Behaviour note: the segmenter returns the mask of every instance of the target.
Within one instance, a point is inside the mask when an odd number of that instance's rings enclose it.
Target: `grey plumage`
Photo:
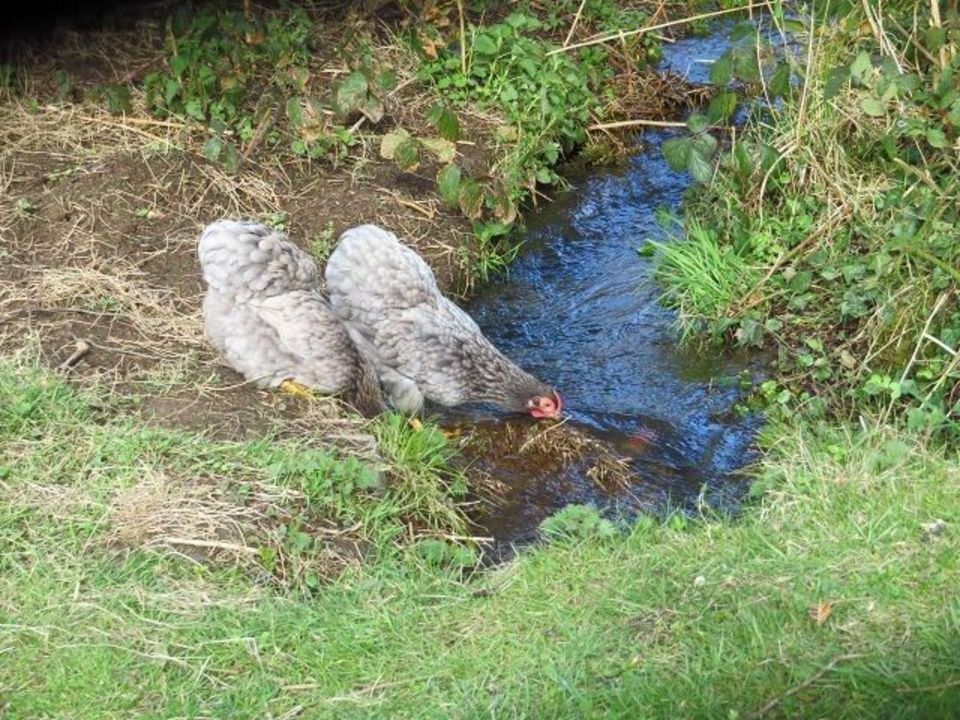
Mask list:
[[[482,333],[479,327],[466,313],[441,294],[432,271],[417,253],[400,243],[394,234],[373,225],[363,225],[344,232],[324,271],[332,309],[340,316],[358,349],[372,361],[391,404],[404,412],[417,412],[425,399],[447,407],[469,402],[489,402],[509,411],[528,412],[536,396],[552,397],[561,405],[557,392],[507,359]]]
[[[372,414],[383,408],[379,385],[374,369],[361,358],[342,323],[332,311],[326,298],[321,294],[317,267],[314,261],[281,233],[264,225],[247,221],[221,220],[206,227],[199,241],[198,253],[207,289],[203,305],[205,331],[209,340],[222,354],[228,364],[260,387],[277,387],[287,379],[326,394],[346,394],[363,413]]]

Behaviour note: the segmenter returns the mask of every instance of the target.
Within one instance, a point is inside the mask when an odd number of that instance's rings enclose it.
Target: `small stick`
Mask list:
[[[548,56],[571,50],[609,42],[623,38],[642,34],[699,20],[743,11],[761,7],[770,7],[770,2],[768,1],[754,3],[746,6],[725,9],[701,14],[628,31],[620,30],[616,33],[551,50],[546,55]]]
[[[77,338],[75,345],[75,350],[67,359],[63,361],[59,367],[60,371],[68,371],[71,369],[90,351],[91,347],[89,343],[83,339]]]
[[[939,0],[930,0],[931,10],[931,19],[934,27],[939,29],[942,28],[942,23],[939,8]],[[949,54],[948,56],[946,45],[944,45],[939,49],[940,59],[940,64],[942,70],[949,64]]]
[[[465,27],[464,10],[462,0],[456,0],[459,19],[459,31],[461,63],[461,71],[463,75],[467,75],[467,62],[466,57],[467,49],[465,37]]]
[[[254,548],[225,542],[197,540],[185,538],[171,537],[162,537],[161,540],[165,543],[176,545],[183,545],[211,549],[218,549],[249,554],[256,554],[260,551]]]
[[[636,119],[632,120],[628,120],[594,124],[587,127],[587,130],[604,130],[628,127],[647,126],[651,127],[674,128],[682,128],[687,126],[687,123],[682,121],[665,121],[646,119]],[[730,131],[731,127],[720,125],[710,125],[710,129]]]
[[[582,12],[585,6],[586,0],[581,0],[581,1],[573,21],[562,46],[566,48],[569,44],[572,37],[581,17]]]
[[[280,104],[275,104],[274,109],[268,113],[262,118],[242,155],[244,162],[248,160],[261,143],[269,130],[277,121],[280,111]]]

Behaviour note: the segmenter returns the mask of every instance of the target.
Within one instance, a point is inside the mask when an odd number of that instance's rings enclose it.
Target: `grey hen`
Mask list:
[[[345,324],[358,350],[372,361],[392,406],[406,412],[418,412],[425,400],[449,407],[469,402],[488,402],[508,411],[528,413],[538,418],[559,416],[563,403],[557,391],[528,373],[504,356],[482,333],[474,320],[439,292],[433,272],[416,252],[400,243],[395,235],[374,225],[363,225],[344,232],[327,264],[325,275],[332,308]]]
[[[281,233],[261,224],[248,221],[221,220],[206,227],[199,241],[198,253],[207,289],[203,305],[205,333],[230,366],[261,387],[280,388],[296,394],[305,394],[305,387],[327,394],[347,394],[361,412],[370,415],[384,409],[376,373],[370,364],[361,358],[344,327],[320,292],[318,271],[315,262]]]

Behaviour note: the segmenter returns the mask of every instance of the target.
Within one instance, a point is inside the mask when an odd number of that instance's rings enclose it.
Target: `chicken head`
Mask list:
[[[532,417],[539,419],[552,419],[560,417],[563,406],[562,398],[558,392],[554,390],[550,396],[533,396],[528,402],[528,408]]]

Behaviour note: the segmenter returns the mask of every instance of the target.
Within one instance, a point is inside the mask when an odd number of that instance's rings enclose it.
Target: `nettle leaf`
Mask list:
[[[687,126],[690,131],[694,133],[699,133],[705,131],[710,124],[707,116],[699,113],[695,113],[688,118],[687,122]]]
[[[399,169],[405,172],[412,172],[419,166],[420,160],[420,150],[419,145],[414,138],[410,137],[400,142],[394,150],[394,160]]]
[[[947,116],[948,121],[955,127],[960,127],[960,98],[952,103],[950,111]]]
[[[717,139],[712,135],[708,133],[702,133],[692,138],[692,149],[707,158],[712,157],[718,145]]]
[[[456,147],[453,142],[440,138],[424,138],[419,142],[440,161],[445,163],[449,163],[453,161],[456,155]]]
[[[662,145],[662,152],[669,165],[673,170],[680,171],[687,168],[692,147],[692,141],[688,138],[675,138],[664,141]]]
[[[943,130],[938,128],[932,128],[926,131],[926,140],[934,148],[940,149],[948,147],[949,142]]]
[[[394,89],[398,82],[397,73],[391,68],[386,68],[377,76],[377,82],[382,92],[388,92]]]
[[[386,134],[381,138],[380,153],[381,157],[390,160],[394,159],[397,148],[411,137],[408,131],[402,128],[398,128]]]
[[[713,168],[712,164],[707,157],[702,154],[698,149],[691,147],[687,168],[691,175],[697,182],[704,183],[709,182],[713,174]]]
[[[436,126],[441,136],[452,142],[456,142],[460,137],[460,125],[458,117],[453,111],[445,107],[439,118]]]
[[[871,117],[880,117],[886,115],[886,110],[884,105],[878,98],[872,97],[864,97],[860,103],[860,107],[865,114]]]
[[[787,95],[790,89],[791,70],[787,62],[780,61],[768,85],[769,92],[774,97]]]
[[[501,189],[499,192],[491,193],[490,197],[492,201],[494,215],[504,223],[509,224],[513,223],[517,215],[517,208],[505,190]]]
[[[286,113],[291,125],[295,128],[299,128],[303,123],[303,115],[300,98],[295,96],[288,99],[286,103]]]
[[[729,37],[732,42],[738,42],[750,38],[756,37],[757,33],[756,26],[750,21],[742,21],[737,24],[731,32]]]
[[[747,176],[753,173],[754,168],[754,164],[744,143],[738,143],[734,151],[734,157],[737,169],[741,174]]]
[[[482,55],[495,55],[498,49],[496,41],[487,33],[480,33],[474,38],[473,52]]]
[[[240,155],[235,144],[231,142],[227,142],[223,144],[223,152],[221,157],[221,161],[224,167],[229,173],[234,174],[239,170],[240,164]]]
[[[734,73],[745,82],[758,82],[761,77],[761,70],[758,59],[754,53],[748,54],[738,54],[734,59]]]
[[[823,98],[826,102],[836,96],[845,83],[849,81],[850,77],[849,69],[845,67],[839,67],[831,70],[824,84],[823,91]]]
[[[720,93],[711,100],[707,112],[707,118],[714,123],[726,122],[735,113],[738,102],[738,96],[733,92],[725,91]]]
[[[203,147],[203,156],[209,161],[213,162],[217,161],[221,153],[223,147],[223,143],[219,137],[210,137],[205,143]]]
[[[468,179],[460,183],[459,195],[458,200],[460,208],[464,215],[471,219],[478,219],[482,213],[483,197],[483,188],[475,179]]]
[[[715,85],[724,86],[731,81],[733,69],[733,61],[729,51],[714,62],[710,68],[709,79]]]
[[[497,237],[507,234],[510,231],[511,225],[505,222],[495,222],[491,223],[475,223],[474,230],[475,235],[482,243],[486,243]]]
[[[439,192],[444,201],[450,206],[454,207],[458,205],[461,176],[461,172],[458,166],[454,164],[448,164],[438,171],[436,180]]]
[[[870,56],[866,51],[861,51],[850,67],[850,77],[862,83],[865,76],[872,68],[872,64]]]
[[[346,114],[358,109],[366,99],[369,90],[366,76],[361,71],[357,70],[350,73],[338,87],[336,93],[336,104],[341,113]]]

